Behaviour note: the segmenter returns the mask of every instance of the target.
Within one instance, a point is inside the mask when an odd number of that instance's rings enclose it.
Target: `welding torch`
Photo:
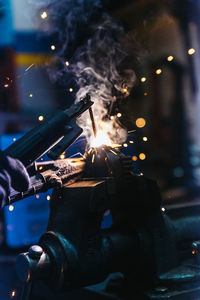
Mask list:
[[[90,96],[88,94],[76,104],[67,109],[58,111],[54,116],[50,118],[46,121],[39,125],[34,128],[10,146],[4,151],[4,154],[18,159],[23,163],[26,168],[28,168],[39,158],[48,151],[49,151],[47,155],[50,159],[56,160],[76,139],[81,134],[83,130],[76,123],[76,118],[78,117],[90,107],[94,103],[90,100]]]
[[[57,160],[62,153],[79,137],[83,130],[76,123],[76,118],[80,116],[84,112],[91,107],[92,103],[88,94],[77,103],[66,109],[58,111],[46,121],[31,130],[5,150],[4,149],[4,154],[20,160],[28,170],[30,176],[30,189],[23,193],[17,193],[16,191],[12,191],[9,197],[9,203],[15,202],[38,192],[43,192],[56,185],[64,183],[82,172],[82,160],[68,160],[62,161],[62,165],[57,161],[56,163],[52,162],[38,164],[36,161],[38,159],[47,152],[47,155],[50,159]]]

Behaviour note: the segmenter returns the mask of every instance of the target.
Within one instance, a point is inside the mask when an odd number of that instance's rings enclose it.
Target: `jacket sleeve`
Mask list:
[[[17,190],[15,191],[23,192],[27,190],[29,186],[30,182],[29,180],[29,176],[26,169],[20,161],[11,157],[7,156],[6,157],[2,151],[0,151],[0,206],[1,208],[9,204],[8,201],[8,197],[12,189]]]

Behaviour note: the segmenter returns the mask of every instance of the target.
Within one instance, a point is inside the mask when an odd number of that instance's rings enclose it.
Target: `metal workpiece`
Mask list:
[[[30,186],[28,190],[24,192],[18,192],[14,190],[12,191],[8,198],[9,204],[13,203],[22,199],[38,193],[42,193],[45,192],[51,188],[61,188],[65,184],[71,183],[81,176],[83,172],[85,164],[84,160],[80,158],[74,158],[72,159],[66,159],[53,161],[43,162],[39,162],[35,164],[35,172],[36,174],[30,177]]]
[[[133,166],[131,157],[127,156],[124,155],[119,149],[110,147],[105,145],[102,146],[97,148],[89,148],[84,155],[86,164],[84,176],[87,177],[97,177],[95,178],[102,177],[115,177],[122,178],[126,175],[127,176],[129,176],[133,174]]]

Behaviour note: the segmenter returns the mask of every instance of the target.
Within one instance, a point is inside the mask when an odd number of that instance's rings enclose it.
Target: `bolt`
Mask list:
[[[38,245],[34,245],[30,247],[29,250],[29,254],[30,258],[35,259],[39,259],[41,256],[43,252],[43,249]]]

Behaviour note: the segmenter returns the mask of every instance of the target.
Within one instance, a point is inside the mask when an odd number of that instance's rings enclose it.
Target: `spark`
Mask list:
[[[165,212],[165,208],[163,207],[160,209],[164,212]]]
[[[65,159],[65,153],[64,153],[60,155],[60,159]]]
[[[4,87],[7,88],[10,86],[8,84],[4,84]]]
[[[111,148],[110,151],[111,152],[116,155],[117,155],[116,151],[115,153]]]
[[[148,141],[148,138],[147,137],[143,137],[143,141],[146,141],[144,142]]]
[[[69,88],[69,91],[72,92],[73,92],[73,88]]]
[[[148,79],[146,77],[142,77],[141,80],[141,82],[144,82]]]
[[[130,130],[129,129],[128,134],[131,133],[135,132],[137,130]]]
[[[47,12],[45,11],[41,13],[41,17],[42,19],[46,19],[48,16]]]
[[[123,92],[125,95],[128,91],[128,89],[127,88],[123,88]]]
[[[133,161],[137,161],[138,160],[137,156],[133,156],[132,159]]]
[[[154,72],[158,75],[162,73],[162,69],[158,69]]]
[[[93,154],[92,157],[92,163],[94,163],[95,158],[95,154]]]
[[[111,116],[110,119],[113,120],[114,120],[114,116]]]
[[[127,145],[129,144],[125,143],[122,145],[126,148],[129,146]]]
[[[16,141],[16,138],[13,138],[13,141]]]
[[[42,115],[38,117],[38,119],[39,121],[43,121],[44,119],[44,115],[43,117]]]
[[[57,50],[56,49],[55,45],[51,45],[51,50],[53,51]]]
[[[27,276],[26,282],[28,282],[30,279],[30,271]]]
[[[131,141],[128,142],[132,144],[135,142],[131,140]]]
[[[9,205],[9,211],[13,212],[12,211],[14,210],[14,206],[13,205]]]
[[[51,196],[49,195],[47,195],[46,199],[49,201],[51,198]]]
[[[41,166],[40,165],[39,170],[42,170],[43,168],[43,166]]]
[[[174,57],[170,55],[170,56],[167,57],[167,59],[169,62],[173,60],[174,58]]]
[[[123,115],[121,113],[117,113],[117,117],[119,118]]]
[[[31,64],[26,70],[25,68],[25,72],[26,72],[34,66],[34,64]]]
[[[140,153],[139,156],[140,160],[145,160],[146,159],[146,155],[144,153]]]
[[[195,53],[195,49],[194,48],[190,48],[188,51],[188,52],[189,55],[193,55]]]
[[[11,297],[14,297],[16,294],[16,290],[13,290],[11,293]]]
[[[70,64],[69,61],[66,61],[65,64],[67,67],[71,65]]]
[[[37,199],[40,199],[38,198],[40,197],[38,193],[36,196]]]
[[[145,127],[146,123],[146,120],[143,118],[138,118],[136,121],[136,125],[138,128],[142,128]]]
[[[144,96],[147,96],[149,94],[146,92],[144,92]]]
[[[33,96],[33,94],[29,94],[29,97],[32,98]]]

